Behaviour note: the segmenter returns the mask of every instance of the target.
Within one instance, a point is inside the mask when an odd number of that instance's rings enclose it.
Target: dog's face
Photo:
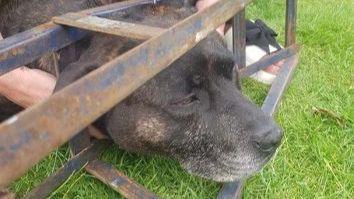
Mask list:
[[[106,114],[104,124],[110,136],[120,147],[129,151],[164,155],[175,159],[181,163],[182,167],[191,173],[205,178],[223,182],[237,180],[248,176],[261,169],[274,153],[282,138],[282,133],[271,117],[266,115],[257,107],[244,97],[236,87],[233,78],[233,72],[235,64],[234,56],[227,49],[220,36],[215,31],[167,68],[145,84]],[[70,77],[78,71],[84,71],[94,65],[99,66],[138,44],[131,40],[101,35],[94,37],[88,50],[80,57],[79,61],[67,67],[58,80],[58,88],[71,82]],[[121,15],[117,15],[120,20],[125,19],[156,26],[163,26],[189,15],[192,10],[165,5],[160,7],[149,7],[126,12]],[[118,19],[113,14],[112,19]]]
[[[111,137],[123,148],[134,152],[155,153],[166,155],[179,161],[186,170],[193,174],[217,181],[231,181],[246,177],[261,169],[274,153],[282,138],[282,133],[271,117],[265,115],[262,111],[243,96],[233,83],[232,78],[233,69],[235,62],[232,53],[227,50],[220,37],[216,33],[209,36],[188,53],[176,61],[168,68],[152,79],[115,108],[109,117],[108,128]]]

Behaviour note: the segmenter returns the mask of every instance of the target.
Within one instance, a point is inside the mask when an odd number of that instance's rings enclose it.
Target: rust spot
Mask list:
[[[15,199],[15,194],[12,193],[7,190],[0,190],[0,199]]]
[[[21,48],[16,48],[18,49],[14,49],[11,51],[10,52],[12,56],[16,56],[20,54],[23,54],[25,51],[25,49]]]

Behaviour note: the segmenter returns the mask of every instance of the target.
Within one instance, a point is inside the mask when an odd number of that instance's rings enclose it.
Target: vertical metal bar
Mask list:
[[[296,41],[296,28],[297,10],[297,0],[286,0],[286,15],[285,36],[285,46],[287,47],[295,43]]]
[[[233,19],[233,50],[235,55],[237,59],[239,69],[244,68],[246,64],[245,56],[246,38],[246,34],[245,15],[245,9],[244,9],[237,13]]]
[[[233,17],[232,23],[233,29],[232,27],[233,35],[233,51],[235,55],[237,67],[235,67],[234,76],[235,76],[235,80],[239,80],[236,83],[237,87],[241,90],[241,84],[240,79],[239,70],[245,67],[246,65],[246,54],[245,56],[246,50],[245,52],[246,44],[246,35],[245,14],[245,8],[238,13]]]
[[[239,70],[246,67],[246,35],[245,12],[245,8],[239,12],[234,16],[232,21],[233,41],[233,50],[236,60],[237,65],[235,68],[234,75],[236,82],[237,87],[241,90],[242,89],[241,84],[241,78]],[[237,181],[233,182],[224,184],[221,190],[218,195],[217,199],[238,198],[242,198],[242,193],[244,182],[242,181]]]

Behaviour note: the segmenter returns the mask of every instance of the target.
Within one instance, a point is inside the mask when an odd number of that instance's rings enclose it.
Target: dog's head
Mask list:
[[[220,35],[214,32],[192,49],[173,63],[167,68],[150,80],[110,111],[106,116],[105,125],[112,139],[122,148],[130,151],[157,154],[161,154],[178,160],[185,169],[193,174],[217,181],[232,181],[246,177],[261,169],[274,153],[282,138],[282,132],[270,116],[264,114],[261,110],[242,95],[235,85],[234,73],[235,61],[233,54],[226,47]],[[126,20],[132,22],[164,27],[190,14],[193,10],[171,4],[141,8],[135,8],[111,17],[113,19]],[[92,44],[76,64],[71,65],[72,70],[84,70],[85,64],[89,66],[96,62],[98,66],[106,62],[108,58],[118,56],[122,49],[127,49],[130,40],[102,35],[93,40]],[[66,76],[72,75],[69,70]],[[60,78],[65,80],[65,74]]]
[[[152,79],[115,108],[109,119],[109,124],[108,128],[111,136],[121,147],[133,151],[163,154],[178,160],[185,169],[193,174],[217,181],[231,181],[249,176],[263,167],[274,153],[282,138],[282,132],[270,116],[266,115],[256,106],[243,96],[235,86],[232,73],[235,65],[234,56],[226,48],[220,36],[214,33],[201,42],[189,52],[176,61],[168,68]]]

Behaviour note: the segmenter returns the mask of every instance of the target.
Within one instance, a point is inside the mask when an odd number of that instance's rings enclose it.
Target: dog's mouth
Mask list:
[[[189,173],[200,177],[206,179],[218,182],[231,182],[245,179],[255,175],[261,171],[273,156],[274,155],[270,155],[266,157],[258,160],[247,162],[240,162],[236,163],[232,166],[221,166],[218,168],[213,166],[209,167],[212,169],[207,169],[207,164],[194,166],[198,164],[185,163],[187,162],[181,163],[182,167]],[[203,168],[201,170],[195,169],[199,166]]]

